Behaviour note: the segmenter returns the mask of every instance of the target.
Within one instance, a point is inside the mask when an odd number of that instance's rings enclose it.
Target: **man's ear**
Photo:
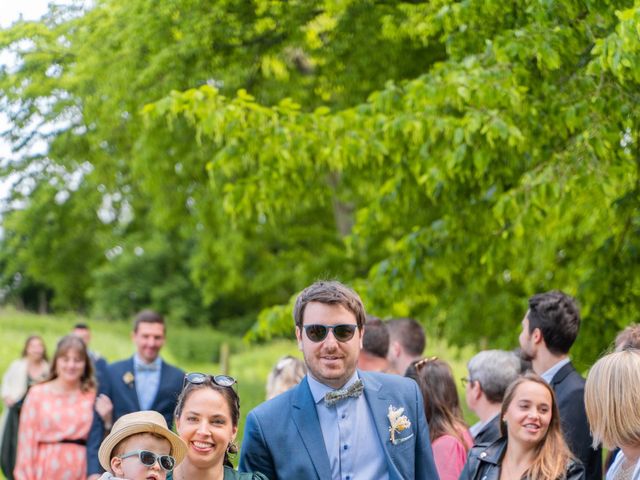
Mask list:
[[[389,346],[389,349],[390,357],[394,358],[398,358],[400,355],[401,351],[401,347],[398,341],[392,341]]]
[[[296,337],[298,345],[298,349],[301,351],[303,351],[302,339],[302,331],[300,327],[298,326],[297,325],[295,329],[296,335]]]
[[[541,343],[545,339],[543,337],[540,329],[536,327],[531,334],[531,338],[534,343],[537,344]]]
[[[481,386],[479,381],[475,380],[477,381],[470,382],[472,383],[471,385],[472,395],[475,400],[478,400],[482,395],[486,396]]]
[[[365,326],[363,325],[358,331],[360,336],[359,341],[359,346],[362,351],[363,348],[363,339],[365,330]]]

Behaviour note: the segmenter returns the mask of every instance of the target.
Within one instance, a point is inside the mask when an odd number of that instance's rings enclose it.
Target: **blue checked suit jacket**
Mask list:
[[[247,417],[241,451],[239,470],[246,472],[261,472],[271,480],[287,479],[324,480],[331,479],[331,469],[313,399],[305,376],[299,385],[252,410]],[[364,384],[364,394],[375,420],[378,433],[384,449],[390,480],[404,480],[408,479],[437,480],[438,476],[433,458],[422,398],[418,386],[413,380],[394,375],[357,371]],[[402,443],[392,444],[390,440],[388,410],[390,405],[405,408],[404,414],[411,420],[410,430],[399,433],[400,437],[412,436]]]

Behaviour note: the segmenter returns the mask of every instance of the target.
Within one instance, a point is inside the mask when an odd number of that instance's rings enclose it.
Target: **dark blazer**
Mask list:
[[[482,444],[474,446],[469,452],[468,459],[458,480],[499,480],[502,457],[507,446],[507,437],[504,437],[490,444]],[[571,460],[567,463],[566,476],[561,480],[585,480],[585,476],[584,467],[578,462]]]
[[[584,391],[585,381],[569,362],[557,372],[550,383],[555,392],[560,415],[561,424],[566,442],[573,453],[585,466],[586,480],[602,480],[602,452],[600,447],[595,450],[591,447],[592,442],[584,402]]]
[[[110,364],[107,369],[107,381],[99,384],[99,393],[103,393],[110,397],[113,404],[113,421],[128,413],[139,411],[140,407],[133,379],[133,356],[128,359]],[[185,372],[163,361],[162,362],[159,389],[151,408],[164,416],[169,426],[173,424],[173,414],[175,409],[177,398],[181,391]],[[98,460],[98,450],[104,436],[104,425],[98,414],[94,412],[94,416],[87,443],[87,474],[90,475],[103,472]]]
[[[482,444],[490,444],[501,438],[500,425],[500,414],[498,414],[487,424],[477,433],[473,440],[475,445]]]
[[[239,470],[246,472],[261,472],[271,480],[326,480],[331,478],[331,468],[313,398],[306,376],[298,386],[258,406],[248,414],[241,451]],[[438,479],[431,448],[422,397],[415,381],[399,376],[371,372],[357,371],[364,384],[364,395],[371,411],[384,452],[390,480],[418,479],[423,480],[434,480]],[[412,426],[401,434],[407,440],[395,445],[390,442],[388,411],[390,405],[405,408],[404,412]]]
[[[89,354],[94,370],[94,375],[98,384],[98,388],[102,384],[108,383],[108,374],[107,372],[108,368],[108,364],[104,358],[91,351],[90,350]]]

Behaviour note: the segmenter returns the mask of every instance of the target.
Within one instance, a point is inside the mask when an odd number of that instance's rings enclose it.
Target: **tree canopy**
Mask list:
[[[46,288],[59,308],[85,308],[117,317],[149,303],[191,323],[232,318],[254,319],[253,339],[291,331],[289,300],[297,291],[319,277],[336,277],[356,287],[370,311],[380,316],[415,316],[433,333],[455,342],[512,346],[530,294],[559,288],[579,298],[584,322],[574,355],[587,364],[606,346],[619,328],[638,319],[640,223],[639,85],[640,81],[640,4],[629,1],[503,2],[493,1],[303,1],[97,0],[91,9],[53,6],[41,22],[20,22],[0,33],[0,47],[15,53],[18,66],[4,67],[0,75],[0,101],[13,122],[5,137],[12,141],[20,160],[3,166],[18,183],[4,209],[1,267],[6,291],[16,295],[25,284]],[[47,142],[46,154],[30,154],[33,142]]]

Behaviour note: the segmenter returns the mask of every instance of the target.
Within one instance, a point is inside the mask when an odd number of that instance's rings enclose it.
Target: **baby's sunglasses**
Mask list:
[[[118,458],[123,459],[135,456],[138,456],[141,463],[147,467],[152,467],[157,460],[162,469],[166,471],[173,471],[176,462],[173,456],[167,455],[159,455],[153,452],[145,450],[136,450],[118,456]]]
[[[357,324],[342,324],[329,326],[318,324],[312,324],[310,325],[303,326],[307,337],[313,342],[322,342],[327,336],[329,330],[332,330],[335,339],[341,342],[346,342],[352,339],[357,328]]]
[[[189,383],[199,385],[209,381],[221,387],[231,387],[237,382],[235,378],[227,375],[212,375],[196,372],[193,373],[187,373],[184,378],[183,385],[183,390],[186,383]]]

